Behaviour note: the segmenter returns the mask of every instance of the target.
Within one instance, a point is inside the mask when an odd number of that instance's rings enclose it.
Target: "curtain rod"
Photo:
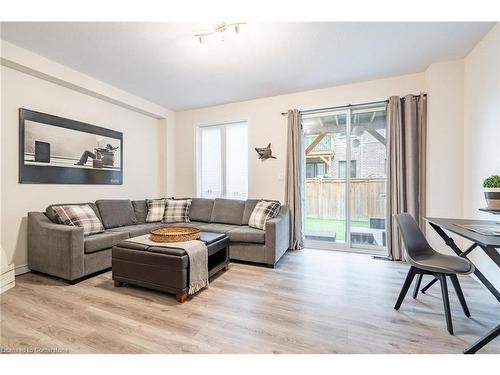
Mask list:
[[[330,110],[340,109],[353,107],[364,106],[373,105],[377,104],[388,103],[388,100],[384,100],[380,101],[368,102],[353,104],[349,104],[340,106],[326,107],[314,109],[302,110],[299,111],[300,113],[317,112],[325,111]],[[289,113],[287,112],[282,112],[281,115],[286,115]],[[413,95],[413,97],[417,97],[421,95]],[[424,92],[423,96],[428,96]],[[404,100],[404,97],[400,98]]]

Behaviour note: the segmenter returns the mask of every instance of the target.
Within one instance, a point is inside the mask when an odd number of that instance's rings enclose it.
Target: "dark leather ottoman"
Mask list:
[[[112,248],[112,277],[116,287],[122,286],[123,282],[174,294],[175,294],[178,302],[184,302],[187,298],[187,294],[189,287],[189,257],[184,250],[172,248],[151,246],[127,241],[123,241]],[[225,234],[200,232],[200,240],[204,241],[208,249],[208,258],[209,278],[222,269],[227,270],[229,262],[229,239]]]

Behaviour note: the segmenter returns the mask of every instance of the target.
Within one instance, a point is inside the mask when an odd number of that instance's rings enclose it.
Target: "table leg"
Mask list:
[[[469,253],[479,244],[474,244],[470,247],[466,251],[462,252],[455,243],[453,239],[448,236],[441,227],[437,226],[436,224],[430,223],[431,226],[445,242],[457,255],[464,258],[470,260],[464,255]],[[474,273],[476,276],[494,296],[500,303],[500,293],[486,278],[480,271],[476,266]]]
[[[483,337],[476,342],[471,346],[464,351],[464,354],[475,354],[478,350],[482,348],[494,339],[500,335],[500,324],[494,328],[494,329],[489,332]]]
[[[496,248],[489,246],[481,246],[481,247],[488,256],[495,262],[498,267],[500,267],[500,255]]]
[[[182,303],[186,301],[188,297],[188,293],[186,292],[184,293],[180,293],[176,294],[176,300],[180,303]]]

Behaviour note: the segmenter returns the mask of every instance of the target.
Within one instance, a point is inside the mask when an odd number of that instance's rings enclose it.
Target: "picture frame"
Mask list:
[[[19,108],[19,183],[26,184],[84,184],[123,185],[123,133],[110,129],[70,119],[22,108]]]

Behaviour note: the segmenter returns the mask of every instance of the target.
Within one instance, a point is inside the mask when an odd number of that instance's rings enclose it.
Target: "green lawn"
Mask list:
[[[333,236],[334,233],[336,233],[336,241],[345,241],[345,220],[330,220],[314,218],[306,217],[305,222],[305,232],[307,236],[307,234],[316,235]],[[352,221],[352,227],[369,227],[369,221]]]

